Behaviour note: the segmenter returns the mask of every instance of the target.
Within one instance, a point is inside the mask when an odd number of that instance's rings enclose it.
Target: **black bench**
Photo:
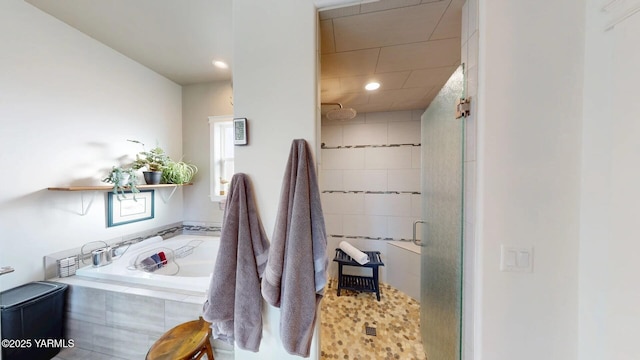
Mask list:
[[[379,276],[378,267],[384,265],[381,260],[379,251],[362,251],[368,255],[370,261],[365,264],[360,264],[354,260],[342,250],[337,248],[335,258],[332,260],[339,263],[339,273],[337,295],[339,296],[342,289],[366,292],[372,292],[376,293],[377,300],[380,301]],[[343,274],[343,265],[358,267],[366,267],[372,269],[372,277],[348,275]]]

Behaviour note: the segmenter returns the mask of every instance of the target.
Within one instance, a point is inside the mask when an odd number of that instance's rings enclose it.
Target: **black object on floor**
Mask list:
[[[66,284],[42,281],[36,281],[1,292],[0,297],[1,324],[3,344],[1,358],[5,360],[48,360],[54,357],[66,343],[63,334],[63,320]]]
[[[381,260],[379,251],[363,251],[369,258],[369,262],[361,265],[353,259],[341,249],[336,249],[336,254],[333,260],[339,264],[339,271],[337,295],[340,296],[341,289],[345,289],[366,292],[372,292],[376,293],[377,300],[380,301],[379,274],[378,270],[379,266],[384,266],[384,264]],[[343,274],[343,266],[363,267],[372,268],[372,277],[348,275]]]

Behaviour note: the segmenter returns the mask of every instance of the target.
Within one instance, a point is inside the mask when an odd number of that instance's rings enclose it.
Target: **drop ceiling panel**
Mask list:
[[[446,67],[423,69],[415,70],[411,72],[404,86],[405,88],[422,87],[433,87],[438,85],[442,86],[454,71],[457,67],[453,66],[451,67]]]
[[[376,48],[374,49],[362,50],[330,54],[323,54],[321,57],[321,78],[327,78],[345,76],[365,75],[374,73],[380,49]]]
[[[447,66],[455,65],[460,62],[460,38],[454,38],[452,39],[440,40],[386,47],[382,48],[380,52],[380,56],[376,70],[378,72],[388,72]]]
[[[420,109],[425,109],[429,104],[433,98],[428,98],[418,101],[405,101],[393,103],[388,109],[392,111],[407,110]]]
[[[454,0],[447,9],[444,14],[438,25],[434,31],[430,39],[431,40],[443,39],[461,37],[462,19],[462,3],[458,0]]]
[[[366,104],[369,102],[369,94],[361,92],[357,93],[330,92],[327,92],[322,94],[322,102],[336,102],[340,103],[345,106],[353,106],[357,105]]]
[[[379,82],[384,89],[398,89],[402,88],[410,73],[408,70],[403,72],[385,73],[351,77],[346,77],[340,78],[340,90],[344,92],[353,92],[364,91],[364,87],[368,82],[373,81]]]
[[[335,45],[333,33],[333,22],[330,20],[319,21],[320,27],[320,33],[321,37],[320,42],[320,48],[322,54],[335,52]]]
[[[331,19],[335,18],[349,16],[356,15],[360,13],[360,5],[356,5],[352,6],[344,7],[328,10],[322,11],[319,14],[320,21],[321,20]]]
[[[321,92],[332,92],[330,91],[338,92],[340,88],[340,79],[338,78],[332,78],[328,79],[323,79],[321,82]]]
[[[417,101],[425,99],[431,92],[431,88],[413,88],[411,89],[403,89],[387,90],[372,92],[370,95],[370,102],[375,102],[379,101],[383,103],[390,103],[406,101]]]
[[[465,0],[381,0],[343,8],[320,12],[321,52],[321,98],[323,102],[340,102],[346,107],[351,107],[360,113],[385,111],[425,109],[460,62],[461,7]],[[363,90],[364,85],[373,79],[381,83],[381,89],[370,92]]]
[[[380,11],[409,6],[417,5],[421,3],[421,0],[386,0],[384,1],[378,1],[362,4],[360,6],[360,13],[364,13]]]
[[[447,1],[400,8],[352,16],[345,18],[333,18],[336,52],[344,51],[418,42],[428,40],[447,7]]]

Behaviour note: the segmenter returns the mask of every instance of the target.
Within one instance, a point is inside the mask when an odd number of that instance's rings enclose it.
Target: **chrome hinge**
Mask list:
[[[462,117],[467,117],[470,115],[471,99],[469,98],[461,98],[457,100],[455,109],[456,111],[456,117],[454,118],[458,119]]]

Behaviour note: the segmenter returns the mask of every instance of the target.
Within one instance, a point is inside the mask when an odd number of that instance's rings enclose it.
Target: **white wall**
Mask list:
[[[333,121],[322,118],[321,141],[326,148],[322,149],[322,161],[320,173],[323,207],[328,235],[328,252],[331,259],[341,241],[346,241],[360,249],[372,251],[380,251],[385,267],[380,268],[380,280],[408,293],[404,281],[407,277],[406,273],[396,273],[391,283],[387,273],[392,274],[398,264],[387,262],[387,241],[370,238],[411,240],[413,222],[421,218],[420,193],[420,146],[382,147],[378,145],[405,144],[420,144],[420,116],[424,110],[363,113],[348,121]],[[370,274],[370,270],[359,271],[345,266],[345,273]],[[337,277],[337,263],[330,264],[330,276]],[[419,275],[419,263],[412,274]],[[340,236],[354,236],[359,238],[345,238]],[[405,250],[407,257],[412,255]],[[362,146],[357,148],[344,146]]]
[[[477,324],[480,338],[476,348],[476,358],[496,360],[507,359],[576,359],[578,355],[578,274],[582,95],[584,20],[584,1],[576,0],[549,3],[535,1],[486,0],[479,3],[479,60],[477,186],[477,236],[479,257],[476,272],[479,295],[475,310],[480,312],[481,322]],[[534,248],[533,273],[507,273],[499,270],[501,244]]]
[[[602,1],[586,1],[586,41],[584,75],[584,108],[580,262],[580,345],[579,358],[586,360],[609,358],[623,360],[640,358],[636,334],[640,311],[640,289],[637,278],[640,268],[637,255],[640,250],[636,228],[640,211],[640,170],[636,164],[640,148],[640,126],[637,115],[640,109],[637,98],[640,75],[637,65],[640,61],[640,48],[628,44],[636,43],[640,29],[640,15],[636,14],[606,32],[606,25],[634,3],[624,3],[610,12],[601,11]]]
[[[248,118],[248,146],[236,147],[235,162],[236,171],[247,173],[252,180],[259,212],[268,237],[272,235],[278,205],[282,181],[292,139],[303,138],[308,141],[312,149],[316,149],[316,118],[318,110],[316,70],[316,9],[310,1],[290,0],[280,0],[276,2],[257,2],[253,0],[234,0],[233,5],[233,24],[234,64],[233,68],[234,116]],[[279,335],[279,310],[264,303],[265,328],[259,354],[236,349],[236,359],[276,359],[295,358],[282,348]],[[319,350],[312,346],[311,359],[318,358]]]
[[[13,265],[16,272],[0,277],[0,291],[30,281],[43,279],[43,255],[79,246],[89,241],[110,239],[182,220],[182,193],[178,190],[168,204],[164,204],[156,193],[155,219],[106,229],[105,192],[98,192],[88,215],[81,216],[80,193],[46,191],[47,187],[78,185],[106,185],[100,181],[114,165],[132,158],[141,148],[125,140],[137,139],[153,146],[157,142],[172,156],[180,156],[182,148],[181,105],[181,87],[20,0],[0,1],[0,108],[0,160],[4,169],[0,182],[0,265]]]
[[[183,108],[182,112],[183,148],[184,160],[194,163],[198,168],[198,172],[194,180],[194,186],[184,187],[184,220],[190,222],[206,222],[221,223],[223,211],[219,206],[219,202],[212,202],[209,196],[210,172],[210,141],[208,117],[212,116],[233,115],[231,82],[221,81],[183,86],[182,99]]]

